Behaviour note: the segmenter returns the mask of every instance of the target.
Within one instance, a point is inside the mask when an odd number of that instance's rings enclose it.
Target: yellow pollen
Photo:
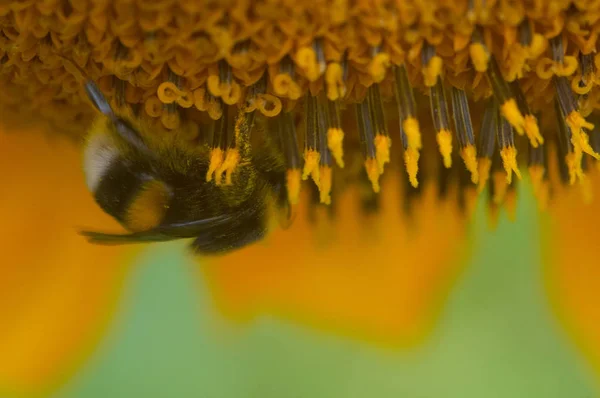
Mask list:
[[[499,151],[503,162],[503,166],[506,173],[506,180],[509,185],[512,181],[512,173],[514,172],[518,179],[521,179],[521,174],[518,168],[517,161],[517,149],[513,146],[508,146]]]
[[[381,174],[383,173],[385,164],[390,162],[390,155],[391,141],[390,137],[386,135],[378,134],[374,139],[374,143],[376,151],[376,158],[379,169]]]
[[[321,67],[317,62],[317,56],[313,48],[309,47],[304,47],[299,49],[296,55],[296,62],[299,67],[304,71],[306,76],[309,81],[316,81],[322,73]]]
[[[413,149],[418,150],[422,148],[421,134],[419,124],[417,119],[413,117],[407,117],[403,122],[402,126],[408,140],[408,147]]]
[[[418,163],[420,155],[418,151],[411,148],[407,148],[404,153],[404,160],[407,173],[409,177],[409,181],[411,185],[415,188],[417,188],[419,184],[417,177],[418,172],[419,168],[418,167]]]
[[[215,75],[210,75],[207,79],[207,86],[208,90],[212,95],[216,97],[220,97],[222,93],[221,92],[221,86],[219,76]]]
[[[380,187],[379,180],[380,174],[378,165],[376,160],[372,158],[365,160],[365,167],[368,178],[371,182],[373,191],[377,193],[380,191]]]
[[[316,183],[318,187],[320,183],[319,166],[320,158],[320,154],[317,150],[309,149],[304,151],[304,159],[305,163],[302,175],[302,180],[307,180],[310,175],[312,179]]]
[[[381,82],[385,77],[387,69],[390,65],[390,58],[388,54],[381,51],[372,58],[368,68],[369,72],[373,79],[375,83]]]
[[[225,159],[219,168],[216,173],[220,176],[216,180],[220,182],[221,176],[225,172],[226,175],[225,180],[225,185],[232,185],[232,175],[236,168],[239,163],[241,157],[238,148],[228,149],[225,156]]]
[[[241,86],[236,82],[231,83],[233,84],[228,84],[222,89],[222,93],[221,97],[224,103],[228,105],[233,105],[239,102],[241,95]]]
[[[300,195],[301,183],[301,173],[299,169],[288,169],[286,172],[286,185],[287,189],[288,197],[290,204],[294,205],[298,204]]]
[[[293,81],[292,77],[286,73],[278,73],[273,79],[273,89],[275,93],[280,96],[287,96],[291,85],[292,85]]]
[[[590,145],[588,136],[583,129],[584,128],[590,130],[594,129],[594,125],[586,121],[578,111],[573,111],[566,117],[566,121],[571,130],[572,135],[571,140],[572,143],[575,148],[575,151],[580,150],[594,157],[595,159],[600,160],[600,155],[596,153]]]
[[[461,157],[463,158],[465,165],[467,169],[471,174],[471,181],[475,184],[477,184],[479,180],[478,164],[477,159],[477,154],[476,149],[473,145],[469,145],[465,146],[461,151]]]
[[[219,168],[223,162],[223,150],[220,148],[213,148],[211,152],[209,167],[206,176],[206,181],[208,182],[212,181],[213,177],[215,173]]]
[[[530,114],[526,114],[524,118],[525,122],[524,128],[532,146],[535,148],[544,143],[544,140],[540,133],[538,124],[537,120],[535,116]]]
[[[338,128],[329,128],[327,132],[327,136],[328,146],[336,162],[340,168],[344,168],[343,151],[343,143],[344,133],[342,129]]]
[[[525,119],[521,113],[518,108],[515,100],[511,98],[501,105],[501,113],[505,118],[511,125],[519,135],[524,135]]]
[[[444,167],[449,168],[452,166],[452,159],[451,155],[452,151],[452,136],[450,132],[446,129],[442,129],[437,133],[436,138],[438,144],[439,150],[443,158]]]
[[[485,157],[478,160],[478,169],[479,179],[477,188],[477,192],[480,193],[484,190],[489,179],[492,162],[490,158]]]
[[[334,101],[344,97],[346,93],[346,89],[343,78],[343,71],[342,66],[338,63],[333,62],[328,64],[326,69],[325,80],[327,87],[327,96],[329,100]]]
[[[331,204],[331,198],[330,193],[331,195],[332,179],[332,168],[329,166],[320,166],[320,183],[319,187],[320,195],[320,202],[327,205]]]
[[[503,172],[493,172],[492,179],[494,187],[494,194],[492,200],[495,204],[502,204],[506,196],[507,191],[510,183]]]
[[[485,72],[487,71],[490,55],[485,46],[481,43],[472,43],[469,47],[469,51],[472,62],[474,67],[477,72]]]

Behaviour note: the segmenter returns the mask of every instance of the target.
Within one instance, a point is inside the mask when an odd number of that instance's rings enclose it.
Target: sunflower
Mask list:
[[[553,298],[569,297],[556,308],[597,364],[599,327],[592,304],[598,298],[589,282],[594,274],[593,246],[579,237],[594,237],[594,207],[582,207],[583,202],[595,204],[596,160],[600,159],[600,119],[597,113],[600,58],[596,54],[600,12],[600,1],[503,1],[335,0],[310,2],[279,0],[176,1],[95,1],[39,0],[0,3],[0,122],[7,133],[1,141],[5,171],[17,165],[23,176],[8,174],[9,184],[19,195],[6,206],[27,209],[26,218],[31,216],[40,192],[51,192],[57,203],[69,207],[69,218],[41,224],[49,230],[61,225],[95,221],[93,205],[81,188],[55,190],[81,182],[74,156],[95,116],[82,85],[93,80],[115,109],[152,126],[155,133],[210,146],[210,169],[206,183],[228,185],[239,169],[236,140],[229,137],[231,114],[257,117],[265,126],[258,133],[276,142],[285,161],[288,200],[301,208],[292,229],[277,232],[267,241],[222,258],[208,260],[203,271],[223,312],[239,319],[264,310],[346,334],[350,330],[362,338],[404,345],[417,341],[430,326],[450,283],[460,271],[469,217],[480,194],[487,192],[486,206],[493,221],[502,207],[513,214],[519,180],[529,181],[524,192],[535,196],[542,210],[547,210],[561,246],[553,248]],[[66,287],[98,286],[97,309],[85,312],[90,321],[75,321],[67,316],[51,320],[53,325],[80,324],[84,329],[54,345],[65,351],[23,355],[22,367],[14,366],[15,353],[0,370],[0,383],[16,387],[45,384],[74,363],[71,355],[94,343],[92,334],[109,310],[114,290],[124,276],[122,267],[98,270],[102,275],[83,275],[80,261],[112,261],[128,249],[89,248],[82,241],[70,261],[62,262],[65,252],[28,252],[23,245],[6,245],[26,266],[52,264]],[[53,154],[38,147],[44,134],[57,148]],[[43,339],[15,329],[14,339]],[[572,227],[577,211],[587,227]],[[8,263],[2,273],[18,275],[17,269]],[[52,240],[42,237],[48,251],[52,251]],[[7,347],[22,347],[8,338]]]

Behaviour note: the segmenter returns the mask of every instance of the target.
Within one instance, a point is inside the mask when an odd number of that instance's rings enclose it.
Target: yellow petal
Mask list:
[[[85,188],[78,150],[70,143],[62,142],[57,138],[49,142],[43,135],[20,132],[8,135],[0,131],[0,170],[3,189],[0,197],[1,241],[0,283],[0,391],[10,391],[21,394],[42,391],[65,380],[91,352],[109,323],[125,274],[124,248],[93,246],[78,234],[78,228],[85,226],[103,229],[117,227],[98,208]]]

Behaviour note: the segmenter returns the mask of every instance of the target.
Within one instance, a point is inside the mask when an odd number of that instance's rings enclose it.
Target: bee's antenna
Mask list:
[[[69,58],[59,53],[55,52],[55,56],[56,55],[61,58],[67,62],[76,69],[77,69],[84,79],[85,80],[84,87],[88,97],[92,103],[100,112],[108,117],[115,122],[116,117],[108,101],[97,85],[93,81],[82,68]]]

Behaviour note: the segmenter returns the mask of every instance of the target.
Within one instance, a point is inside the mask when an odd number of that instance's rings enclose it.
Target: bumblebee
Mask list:
[[[255,123],[252,113],[225,107],[216,130],[227,133],[213,136],[222,144],[217,150],[228,148],[234,154],[235,168],[231,167],[225,171],[211,169],[211,154],[216,148],[197,140],[203,134],[197,123],[188,123],[173,131],[152,131],[152,126],[135,117],[132,111],[115,112],[96,84],[90,80],[84,84],[87,95],[100,114],[91,127],[84,149],[84,168],[87,187],[100,207],[130,232],[123,234],[82,231],[90,242],[101,244],[118,244],[142,242],[157,242],[189,238],[193,239],[191,246],[196,253],[206,255],[223,254],[262,240],[270,228],[274,212],[288,220],[292,215],[285,182],[285,165],[274,146],[265,143],[256,151],[251,148],[250,133]],[[221,172],[225,177],[225,181],[221,181]],[[195,137],[195,141],[183,137]]]

